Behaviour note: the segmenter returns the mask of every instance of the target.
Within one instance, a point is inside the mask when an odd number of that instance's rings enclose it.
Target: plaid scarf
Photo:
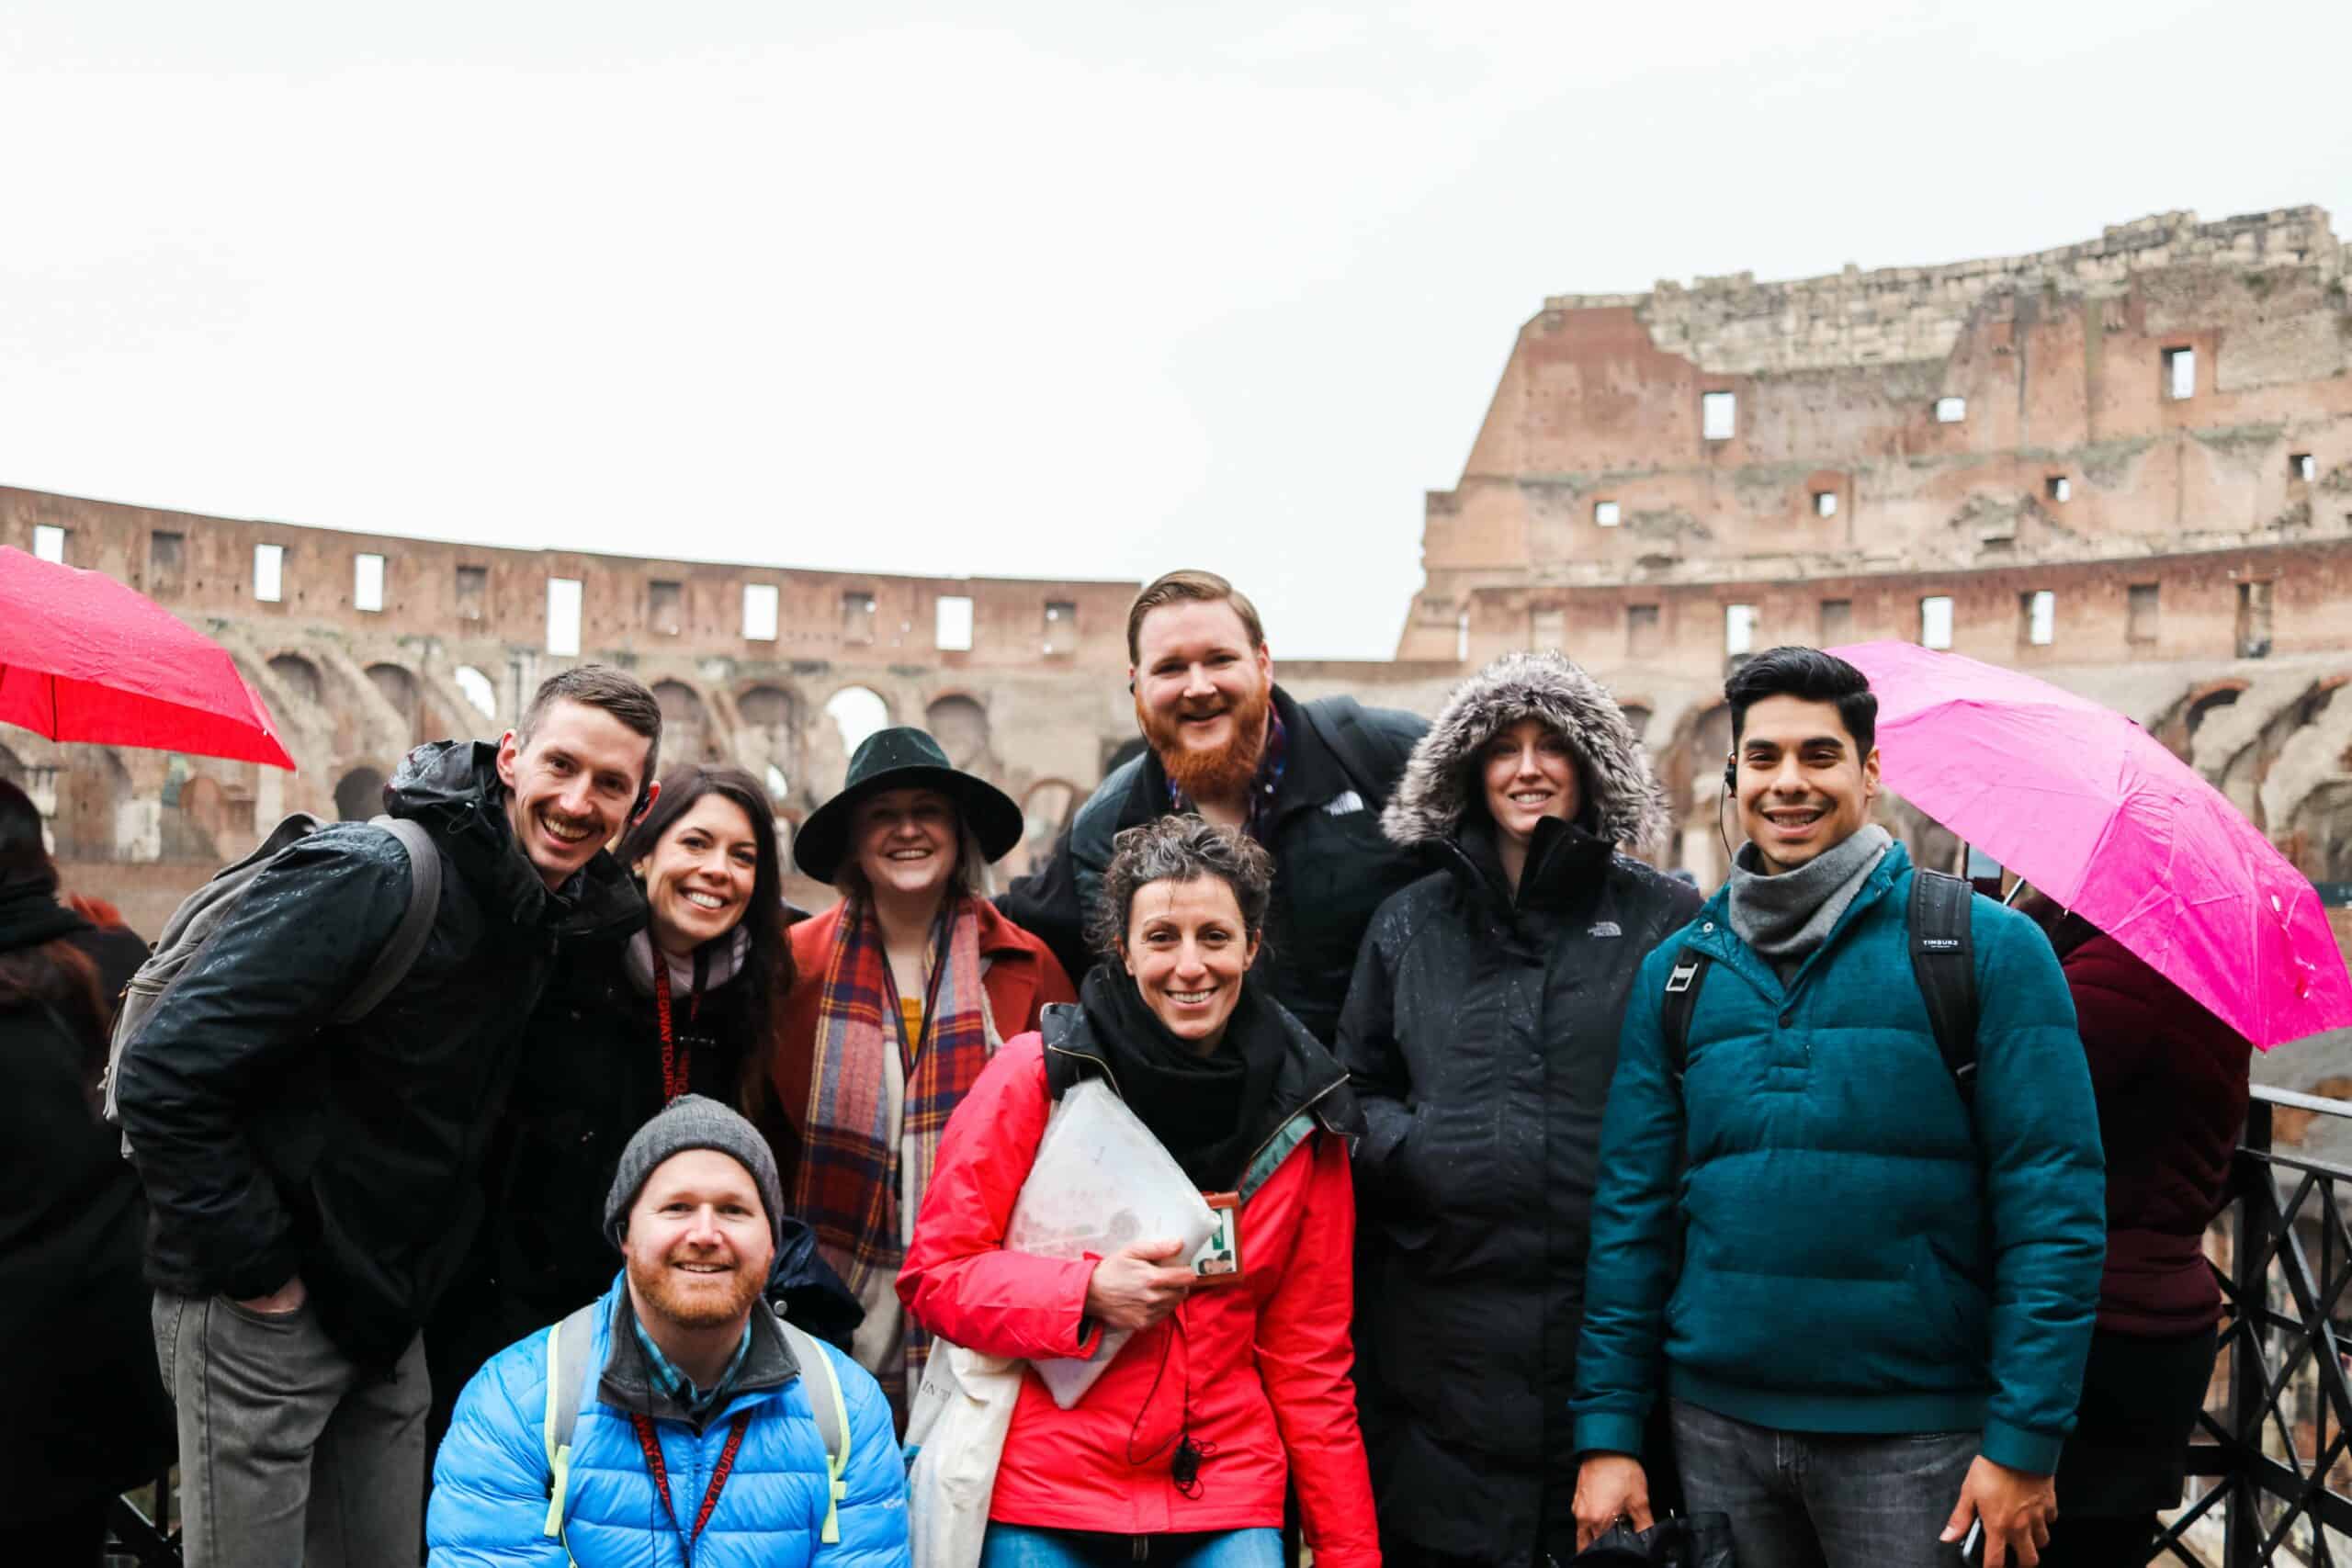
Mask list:
[[[979,962],[978,910],[959,893],[944,902],[933,940],[933,990],[924,1011],[922,1039],[908,1043],[885,974],[884,943],[869,897],[853,894],[841,918],[819,998],[805,1143],[796,1179],[795,1210],[814,1231],[821,1252],[856,1293],[879,1271],[895,1277],[904,1258],[901,1182],[918,1195],[928,1189],[941,1133],[1001,1041],[988,1012]],[[899,1378],[881,1379],[896,1404],[919,1381],[931,1338],[910,1315],[906,1326],[906,1364]],[[899,1051],[905,1086],[900,1139],[894,1145],[888,1133],[885,1052]]]

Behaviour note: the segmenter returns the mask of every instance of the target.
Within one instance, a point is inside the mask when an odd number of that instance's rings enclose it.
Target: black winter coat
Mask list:
[[[489,744],[441,741],[410,753],[385,792],[390,812],[426,826],[444,857],[440,907],[425,948],[401,987],[366,1019],[343,1027],[330,1017],[367,974],[407,908],[407,857],[391,835],[360,822],[337,824],[293,844],[257,875],[205,953],[162,999],[120,1064],[119,1106],[153,1208],[147,1273],[157,1288],[184,1295],[246,1298],[273,1292],[299,1272],[326,1333],[361,1366],[390,1367],[423,1325],[465,1256],[482,1212],[479,1170],[511,1082],[522,1026],[543,989],[560,938],[624,934],[646,919],[633,881],[605,853],[552,894],[513,840]]]
[[[1357,1151],[1360,1243],[1358,1337],[1365,1431],[1384,1540],[1476,1561],[1523,1564],[1558,1539],[1575,1470],[1567,1402],[1572,1390],[1602,1111],[1616,1064],[1619,1030],[1641,959],[1700,907],[1697,890],[1620,854],[1580,827],[1548,819],[1536,831],[1516,900],[1511,897],[1482,818],[1431,849],[1444,867],[1388,900],[1371,925],[1340,1027],[1340,1046],[1370,1127]]]
[[[0,1100],[0,1524],[50,1515],[153,1478],[169,1462],[175,1443],[172,1410],[160,1381],[141,1260],[146,1211],[135,1173],[120,1156],[119,1134],[100,1122],[90,1092],[103,1043],[83,1039],[66,1010],[37,1003],[0,1010],[0,1064],[5,1064],[6,1092]],[[101,933],[78,921],[61,936],[94,957],[109,998],[128,976],[116,958],[141,945],[119,929]]]
[[[1276,685],[1272,698],[1285,729],[1284,764],[1267,845],[1276,867],[1257,978],[1319,1042],[1330,1042],[1365,928],[1384,899],[1413,880],[1420,869],[1416,858],[1384,837],[1378,817],[1425,722],[1402,711],[1365,708],[1346,696],[1299,704]],[[1098,958],[1083,939],[1119,832],[1169,814],[1169,781],[1157,755],[1148,749],[1108,775],[1079,810],[1046,865],[1014,883],[997,905],[1012,921],[1046,941],[1076,986]]]

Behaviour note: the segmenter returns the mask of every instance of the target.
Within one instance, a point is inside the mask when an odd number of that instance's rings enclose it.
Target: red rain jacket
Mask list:
[[[1196,1289],[1173,1315],[1134,1337],[1074,1409],[1061,1411],[1033,1371],[1025,1374],[995,1484],[989,1518],[1027,1527],[1142,1535],[1281,1526],[1286,1480],[1295,1480],[1317,1568],[1377,1568],[1380,1549],[1351,1379],[1353,1194],[1343,1142],[1319,1128],[1302,1141],[1244,1204],[1239,1216],[1243,1281]],[[898,1288],[907,1309],[933,1333],[977,1351],[1022,1359],[1088,1354],[1078,1335],[1092,1262],[1053,1260],[1002,1249],[1002,1235],[1051,1111],[1039,1035],[1031,1032],[1005,1043],[948,1123]],[[1195,1498],[1182,1495],[1170,1473],[1187,1401],[1193,1440],[1204,1452]]]

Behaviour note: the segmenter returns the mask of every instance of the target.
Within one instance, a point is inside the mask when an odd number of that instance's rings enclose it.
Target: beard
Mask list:
[[[1250,694],[1234,701],[1228,711],[1233,720],[1233,738],[1220,746],[1206,748],[1187,744],[1180,716],[1160,715],[1147,707],[1139,695],[1134,700],[1138,726],[1170,782],[1189,799],[1228,797],[1246,789],[1255,774],[1264,748],[1272,705],[1270,682],[1261,682]]]
[[[627,1264],[628,1279],[647,1310],[680,1327],[693,1329],[718,1328],[740,1322],[762,1295],[764,1277],[739,1263],[733,1275],[703,1277],[727,1289],[681,1290],[671,1266],[673,1261],[706,1261],[699,1258],[643,1260],[632,1256]]]

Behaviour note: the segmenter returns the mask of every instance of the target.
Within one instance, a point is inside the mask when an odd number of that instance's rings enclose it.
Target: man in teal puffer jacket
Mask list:
[[[585,1356],[576,1364],[559,1352],[558,1377],[584,1380],[560,1484],[548,1450],[560,1421],[549,1398],[549,1348],[561,1333],[539,1332],[496,1355],[467,1385],[436,1461],[427,1530],[432,1568],[909,1568],[904,1471],[888,1406],[874,1379],[831,1346],[786,1332],[761,1298],[776,1245],[781,1196],[773,1156],[752,1123],[711,1100],[686,1095],[646,1123],[625,1148],[606,1207],[606,1228],[626,1257],[623,1276],[595,1306]],[[818,1399],[831,1404],[837,1445],[814,1406]],[[825,1369],[803,1368],[808,1355],[826,1357]]]
[[[1973,1094],[1963,1096],[1939,1050],[1909,956],[1909,857],[1867,818],[1878,787],[1874,696],[1851,664],[1809,649],[1760,654],[1726,682],[1736,751],[1725,771],[1747,836],[1728,885],[1645,961],[1628,1013],[1604,1122],[1576,1400],[1579,1531],[1588,1540],[1622,1513],[1648,1523],[1640,1437],[1662,1372],[1689,1506],[1728,1513],[1741,1568],[1951,1563],[1981,1517],[1987,1564],[2035,1563],[2055,1508],[2051,1475],[2073,1418],[2098,1298],[2104,1248],[2103,1172],[2095,1106],[2069,993],[2050,945],[2026,919],[1979,897],[1970,909],[1977,1013]],[[1661,1022],[1668,983],[1688,953],[1707,955],[1678,1085]]]

